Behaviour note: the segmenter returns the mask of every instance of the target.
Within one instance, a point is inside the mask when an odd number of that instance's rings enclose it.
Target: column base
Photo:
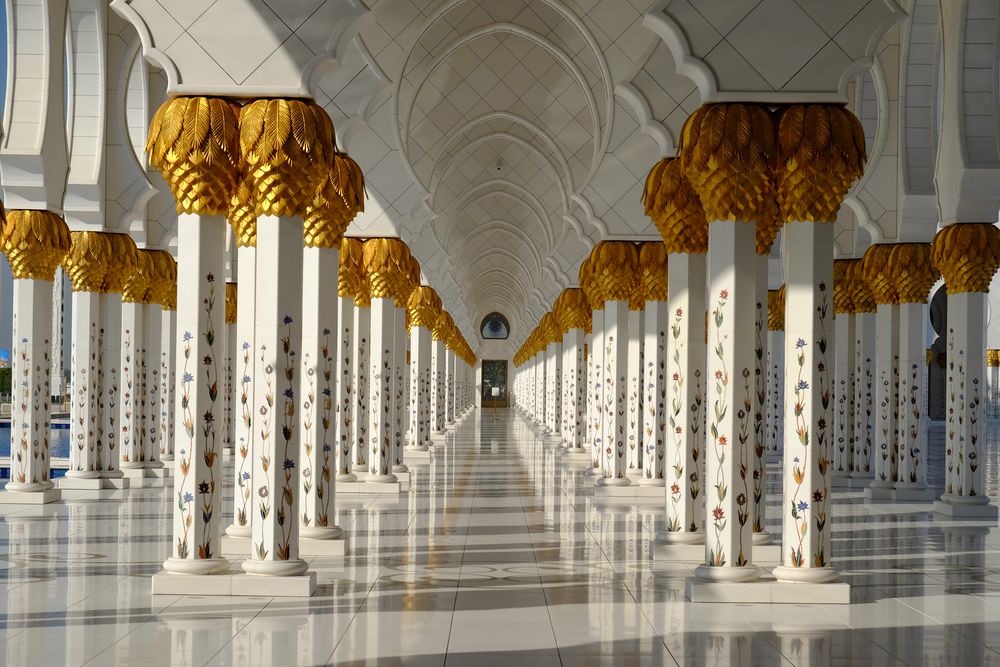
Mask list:
[[[89,480],[100,479],[101,475],[100,471],[92,470],[68,470],[62,479],[65,480],[69,479],[80,480]]]
[[[429,449],[425,446],[418,448],[408,448],[404,449],[404,460],[416,462],[426,462],[430,461],[431,453]]]
[[[645,486],[637,484],[618,485],[610,486],[600,484],[605,478],[600,478],[594,488],[594,499],[600,501],[617,501],[665,504],[665,489],[661,486]]]
[[[61,491],[55,488],[51,488],[35,491],[8,490],[5,488],[0,494],[0,505],[43,505],[56,502],[61,500]]]
[[[402,485],[399,481],[385,482],[377,482],[362,480],[352,482],[336,483],[336,494],[386,494],[399,495],[402,491]]]
[[[274,577],[278,578],[299,577],[308,573],[308,563],[302,559],[278,560],[261,560],[247,559],[240,564],[241,569],[247,574],[262,577]]]
[[[251,574],[238,574],[228,573],[205,575],[187,575],[164,571],[152,576],[152,594],[159,595],[227,596],[310,597],[316,590],[316,575],[312,571],[303,575],[287,576],[263,576]]]
[[[968,518],[995,521],[998,517],[998,509],[996,505],[990,504],[987,496],[978,496],[970,498],[965,496],[957,496],[945,494],[933,504],[933,512],[947,518]],[[969,500],[982,498],[976,503]]]
[[[627,478],[602,477],[596,481],[596,485],[598,488],[605,487],[603,488],[622,487],[629,486],[632,482]]]
[[[660,537],[663,533],[659,533],[651,548],[652,560],[660,562],[671,561],[678,561],[692,563],[705,561],[705,547],[703,541],[697,543],[685,542],[661,542]],[[753,547],[752,557],[754,561],[766,565],[775,565],[781,562],[781,545],[772,543]],[[703,540],[704,536],[702,533],[679,533],[666,533],[670,535],[685,535],[698,536]],[[736,568],[710,568],[714,569],[738,569]]]
[[[357,481],[358,477],[353,473],[338,473],[335,477],[336,484],[339,484]]]
[[[226,559],[219,557],[208,559],[183,559],[172,557],[163,562],[163,566],[166,573],[179,575],[192,576],[200,578],[206,575],[216,575],[225,573],[229,571],[229,563]]]
[[[447,436],[447,431],[436,431],[431,433],[430,437],[432,441],[436,443],[440,443],[445,441]]]
[[[876,500],[892,500],[894,488],[891,482],[884,482],[880,480],[873,480],[870,484],[864,491],[865,499],[869,501]]]
[[[928,487],[924,484],[919,484],[897,483],[892,493],[892,500],[898,502],[929,502],[937,499],[937,492],[933,489]]]
[[[754,546],[754,555],[756,558],[758,549],[755,547],[769,545],[774,544],[774,536],[766,530],[758,532],[754,532],[752,535],[752,543]]]
[[[249,539],[252,535],[252,529],[250,525],[243,525],[231,524],[226,527],[223,539],[227,536],[234,538],[244,538]]]
[[[131,488],[147,488],[157,486],[162,486],[163,479],[155,474],[154,470],[150,468],[124,468],[123,471],[126,480],[129,481]]]
[[[590,453],[582,448],[570,448],[562,450],[561,457],[566,460],[574,462],[581,461],[579,462],[589,461],[590,457]]]
[[[868,488],[874,478],[871,473],[852,473],[848,483],[848,488],[851,490],[862,490]]]
[[[686,581],[686,596],[692,603],[724,603],[805,604],[850,604],[850,585],[844,582],[822,583],[785,583],[769,578],[758,581],[741,583],[732,582],[705,581],[689,577]]]
[[[409,467],[404,463],[393,463],[393,475],[401,481],[408,481]]]
[[[331,539],[311,539],[300,536],[299,543],[299,550],[300,556],[315,557],[337,557],[346,555],[346,539],[342,533],[339,537]],[[227,534],[221,537],[221,547],[223,556],[247,559],[251,558],[252,543],[250,537],[231,536]]]
[[[763,571],[755,565],[749,565],[741,567],[711,566],[703,564],[695,568],[694,573],[698,581],[727,585],[744,583],[757,581],[763,575]]]
[[[848,488],[851,480],[850,473],[849,471],[841,471],[835,472],[831,475],[831,487],[835,489],[841,489]]]
[[[649,478],[643,475],[638,481],[637,484],[641,486],[647,487],[651,487],[662,488],[666,486],[665,479],[661,478]]]

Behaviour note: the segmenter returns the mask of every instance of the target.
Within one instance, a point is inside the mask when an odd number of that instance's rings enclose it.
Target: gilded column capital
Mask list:
[[[643,303],[653,301],[666,301],[668,297],[668,257],[666,245],[661,242],[646,242],[639,245],[639,283],[638,295]]]
[[[14,279],[54,280],[55,271],[71,248],[71,237],[69,229],[63,219],[55,213],[43,210],[12,209],[7,211],[0,228],[0,248],[8,258]]]
[[[869,247],[863,255],[863,278],[870,289],[876,304],[894,304],[899,302],[891,266],[892,244],[876,244]]]
[[[409,300],[413,292],[421,283],[421,273],[419,261],[412,254],[408,254],[407,260],[402,267],[405,278],[397,302],[397,307],[406,308],[408,307]]]
[[[228,217],[235,239],[236,245],[240,247],[256,247],[256,203],[253,198],[253,191],[251,185],[246,178],[241,178],[231,199]]]
[[[399,308],[405,308],[408,293],[409,272],[408,274],[409,251],[404,242],[397,238],[380,238],[367,239],[363,244],[363,255],[364,267],[368,280],[371,298],[392,298]]]
[[[367,281],[364,266],[362,241],[356,238],[346,237],[342,239],[339,258],[338,283],[338,296],[346,298],[351,298],[357,301],[360,295],[364,295],[368,293]]]
[[[237,283],[233,282],[227,282],[225,288],[225,323],[229,325],[237,323],[238,292]]]
[[[635,244],[628,241],[602,241],[592,250],[590,267],[592,284],[601,307],[608,301],[629,301],[639,281],[639,255]]]
[[[854,312],[854,307],[853,300],[854,290],[851,280],[852,277],[850,269],[853,262],[858,262],[861,260],[847,259],[842,260],[834,260],[833,267],[833,292],[834,314],[849,314]]]
[[[807,221],[833,223],[848,191],[863,172],[866,156],[864,131],[859,120],[845,107],[832,104],[795,104],[781,109],[778,113],[777,131],[778,161],[775,176],[777,199],[781,218],[785,223]]]
[[[772,172],[776,162],[777,145],[774,116],[766,107],[758,104],[724,103],[702,105],[688,118],[683,127],[680,148],[681,164],[692,186],[699,196],[709,222],[716,220],[766,222],[776,217]]]
[[[150,286],[148,303],[158,304],[166,310],[172,310],[176,308],[176,297],[177,263],[168,251],[161,250],[149,250],[145,251],[151,259],[153,264],[153,280]]]
[[[777,290],[768,290],[767,300],[768,312],[767,310],[768,328],[769,331],[784,331],[785,286],[783,286]]]
[[[108,268],[111,262],[111,245],[102,233],[90,231],[70,232],[71,242],[71,247],[61,263],[69,279],[74,292],[101,292]]]
[[[432,332],[432,339],[436,341],[442,341],[447,345],[450,332],[454,325],[453,320],[451,315],[445,311],[441,311],[436,320]]]
[[[995,225],[987,223],[959,223],[946,226],[937,232],[932,243],[932,256],[933,262],[943,276],[948,294],[975,292],[988,292],[992,278],[1000,263],[1000,230]]]
[[[144,250],[137,250],[134,263],[130,268],[121,290],[123,302],[143,304],[149,303],[149,295],[154,276],[155,268],[152,257]]]
[[[873,293],[865,277],[864,259],[858,259],[848,264],[847,271],[847,281],[852,290],[851,305],[855,314],[874,313],[877,309],[877,304]]]
[[[902,243],[893,245],[890,260],[898,303],[927,303],[931,289],[940,276],[940,272],[934,265],[932,258],[932,247],[930,243]]]
[[[146,147],[150,162],[163,176],[175,197],[177,212],[210,215],[228,215],[240,173],[239,112],[236,105],[226,99],[203,97],[177,97],[168,100],[159,107],[150,123]]]
[[[559,322],[551,310],[543,315],[539,323],[539,329],[542,335],[541,347],[543,349],[550,344],[561,340],[562,331]]]
[[[770,218],[763,218],[757,221],[757,225],[755,229],[755,253],[760,256],[765,256],[769,255],[776,239],[778,233],[783,226],[784,221],[780,216],[776,215]]]
[[[322,180],[306,210],[304,221],[304,238],[306,247],[338,247],[344,233],[357,214],[364,210],[364,177],[358,164],[344,153],[336,152],[333,157],[333,163],[330,170]]]
[[[1000,367],[1000,349],[986,349],[986,363],[987,367]],[[932,352],[929,349],[928,352]]]
[[[668,253],[705,254],[708,248],[708,222],[701,201],[684,172],[680,159],[669,157],[661,160],[652,168],[647,177],[642,197],[647,217],[651,218],[661,234]]]
[[[432,287],[420,285],[411,292],[407,305],[407,314],[408,330],[415,326],[424,328],[433,332],[442,310],[442,302],[440,298]]]
[[[138,250],[133,239],[128,234],[103,232],[105,237],[111,248],[111,260],[109,264],[101,291],[107,293],[121,293],[138,259]]]
[[[256,215],[291,216],[303,217],[323,179],[328,177],[332,164],[334,150],[332,122],[326,112],[314,102],[305,100],[272,98],[254,100],[241,109],[239,121],[239,144],[256,204]]]
[[[592,327],[592,314],[590,305],[582,289],[578,288],[565,288],[554,302],[553,309],[563,331],[568,331],[572,329],[580,329],[587,333],[591,333]]]

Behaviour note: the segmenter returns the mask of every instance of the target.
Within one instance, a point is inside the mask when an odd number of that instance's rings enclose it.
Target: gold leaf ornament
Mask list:
[[[399,308],[405,306],[409,293],[405,284],[410,280],[406,267],[409,260],[409,251],[404,242],[396,238],[379,238],[367,239],[363,244],[363,254],[364,268],[368,279],[371,298],[392,298]]]
[[[932,257],[932,248],[930,243],[901,243],[893,245],[890,260],[892,267],[895,289],[899,303],[927,303],[931,288],[941,275],[935,266]]]
[[[724,103],[702,105],[685,122],[681,134],[680,159],[683,170],[704,207],[707,219],[765,223],[775,217],[775,202],[772,176],[777,150],[774,117],[765,106],[754,104]]]
[[[891,259],[893,244],[876,244],[869,247],[863,255],[863,276],[874,298],[876,304],[893,304],[898,303],[898,298]]]
[[[159,171],[167,182],[175,198],[177,212],[210,215],[228,215],[240,174],[240,142],[239,112],[236,105],[226,99],[203,97],[176,97],[168,100],[159,107],[150,123],[146,147],[151,165]]]
[[[432,287],[420,285],[411,292],[407,305],[408,323],[408,329],[414,326],[421,327],[433,331],[442,312],[442,302],[440,298]]]
[[[639,245],[639,264],[640,268],[637,293],[642,302],[661,301],[666,301],[668,297],[668,263],[667,248],[663,242],[646,242]]]
[[[767,302],[768,310],[767,314],[769,331],[784,331],[784,325],[785,287],[783,286],[777,290],[769,290],[767,296]]]
[[[846,280],[852,291],[851,300],[852,311],[856,314],[873,313],[877,311],[877,304],[873,293],[865,276],[864,259],[855,259],[848,262],[846,273]]]
[[[947,226],[938,231],[932,243],[932,257],[934,264],[942,274],[948,294],[975,292],[987,293],[994,274],[1000,264],[1000,230],[995,225],[987,223],[960,223]]]
[[[648,174],[642,197],[646,215],[651,218],[661,234],[668,253],[705,254],[708,248],[708,221],[701,201],[684,172],[680,159],[667,157],[658,162]]]
[[[346,298],[352,298],[357,302],[360,296],[362,301],[367,301],[364,306],[370,305],[370,300],[367,296],[368,292],[367,277],[364,270],[363,249],[363,242],[356,238],[343,238],[340,249],[338,277],[338,296]]]
[[[776,170],[777,200],[784,222],[835,222],[844,197],[863,172],[866,158],[864,131],[860,121],[844,106],[829,104],[798,104],[782,108],[778,115],[778,129],[779,165]]]
[[[225,324],[232,325],[237,322],[238,304],[238,292],[237,283],[233,282],[227,282],[225,289]]]
[[[253,198],[252,184],[244,176],[239,181],[230,202],[228,218],[231,225],[237,247],[256,247],[256,203]]]
[[[573,329],[580,329],[587,333],[591,333],[592,325],[592,313],[588,299],[581,288],[566,288],[559,295],[553,305],[553,311],[559,321],[563,333]]]
[[[71,248],[71,237],[69,229],[63,219],[57,214],[43,210],[12,209],[7,211],[0,228],[0,248],[8,258],[12,274],[15,279],[30,279],[48,281],[54,281],[55,271]]]
[[[71,242],[71,248],[62,261],[62,266],[71,283],[73,292],[100,292],[111,260],[111,247],[105,236],[99,232],[87,231],[70,232]]]
[[[116,233],[103,233],[111,247],[111,259],[106,273],[102,291],[106,293],[118,293],[122,292],[138,261],[138,250],[133,239],[128,234]]]
[[[601,305],[610,301],[629,302],[639,282],[638,251],[634,243],[626,241],[601,241],[591,253],[591,278]]]
[[[149,290],[147,303],[159,304],[165,310],[174,310],[176,306],[177,263],[169,252],[162,250],[148,250],[144,251],[150,258],[153,264],[153,278]]]
[[[326,112],[313,101],[294,99],[258,99],[244,106],[240,112],[240,151],[247,168],[247,176],[251,185],[258,215],[291,216],[304,216],[323,179],[330,175],[335,148],[333,142],[333,126]]]
[[[149,303],[149,293],[155,277],[155,266],[152,258],[146,250],[137,250],[134,263],[131,267],[122,288],[122,302],[144,304]]]
[[[850,263],[858,260],[834,260],[833,267],[833,290],[834,314],[845,314],[853,312],[853,296],[854,292],[848,274],[850,267]]]

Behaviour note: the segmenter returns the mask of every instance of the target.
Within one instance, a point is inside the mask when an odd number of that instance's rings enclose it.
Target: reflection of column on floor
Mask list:
[[[27,630],[37,626],[39,612],[36,606],[40,600],[55,598],[58,589],[48,592],[47,580],[54,586],[58,585],[52,574],[53,565],[62,555],[50,546],[57,543],[58,525],[57,515],[43,509],[40,514],[29,516],[5,516],[9,544],[5,577],[7,591],[5,615],[9,635],[3,648],[6,665],[53,664],[69,659],[69,654],[61,655],[55,643],[42,642],[40,647],[37,634]],[[46,308],[46,319],[51,319],[51,295]]]

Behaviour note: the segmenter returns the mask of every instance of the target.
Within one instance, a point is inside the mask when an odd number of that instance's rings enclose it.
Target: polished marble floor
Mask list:
[[[939,520],[923,505],[866,504],[860,492],[838,492],[834,561],[854,588],[850,606],[794,605],[693,605],[684,601],[683,586],[694,564],[653,562],[647,554],[664,514],[661,506],[595,502],[579,463],[567,463],[514,413],[489,410],[469,413],[428,463],[413,465],[411,491],[399,497],[338,497],[339,522],[350,537],[348,557],[312,560],[320,586],[313,599],[150,596],[150,579],[167,553],[170,539],[170,489],[134,489],[122,501],[66,502],[38,511],[5,509],[0,528],[0,574],[7,590],[0,597],[0,665],[513,665],[828,665],[1000,665],[1000,532],[995,524]],[[1000,494],[1000,425],[989,425],[988,479],[991,497]],[[938,424],[931,430],[932,481],[940,483],[942,431]],[[777,514],[777,460],[770,469],[770,513]]]

